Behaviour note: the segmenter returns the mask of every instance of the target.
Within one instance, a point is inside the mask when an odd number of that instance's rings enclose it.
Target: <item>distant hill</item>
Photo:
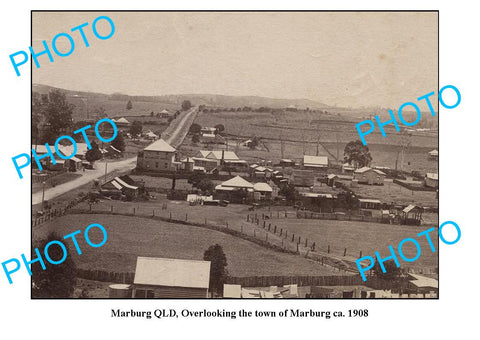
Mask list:
[[[32,84],[32,91],[42,94],[46,94],[55,89],[65,92],[69,101],[76,106],[74,114],[75,118],[79,118],[87,115],[87,110],[90,116],[100,107],[104,108],[110,117],[114,117],[124,115],[139,115],[148,114],[152,111],[159,112],[164,109],[171,111],[175,111],[180,109],[181,103],[185,100],[190,100],[193,105],[204,105],[218,107],[242,107],[246,106],[254,108],[262,107],[281,108],[294,107],[300,109],[304,109],[308,107],[311,109],[327,109],[331,107],[325,104],[307,99],[279,99],[254,96],[235,96],[204,94],[186,94],[154,96],[132,96],[118,93],[110,94],[68,90],[40,84]],[[133,108],[131,111],[126,110],[126,104],[128,100],[132,100]]]

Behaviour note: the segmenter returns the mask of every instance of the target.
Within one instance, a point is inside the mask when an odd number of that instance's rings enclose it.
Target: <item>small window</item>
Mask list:
[[[135,292],[135,298],[154,298],[154,294],[153,290],[137,289]]]

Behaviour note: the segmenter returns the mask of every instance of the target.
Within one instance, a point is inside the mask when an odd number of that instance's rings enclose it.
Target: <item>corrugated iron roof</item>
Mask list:
[[[309,166],[328,166],[328,157],[326,156],[314,156],[304,155],[303,160],[303,164]]]
[[[151,285],[174,287],[201,288],[208,289],[209,285],[210,267],[210,261],[189,260],[165,258],[143,257],[137,257],[137,261],[135,273],[134,284]]]
[[[174,152],[177,150],[171,146],[166,142],[162,139],[159,139],[148,146],[143,150],[147,151],[151,151],[170,152]]]

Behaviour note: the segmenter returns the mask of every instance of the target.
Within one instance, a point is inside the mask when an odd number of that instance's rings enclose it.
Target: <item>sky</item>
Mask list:
[[[41,40],[46,40],[49,45],[56,34],[69,31],[76,45],[73,53],[66,57],[53,56],[55,61],[51,64],[46,55],[39,56],[40,68],[33,67],[33,82],[73,90],[141,95],[190,94],[254,95],[275,98],[306,98],[327,104],[348,107],[395,107],[438,89],[438,14],[434,12],[285,12],[281,13],[247,12],[226,13],[188,12],[59,12],[35,12],[32,21],[32,46],[34,51],[42,51]],[[100,15],[108,15],[115,24],[115,34],[107,40],[96,39],[92,31],[92,21]],[[70,29],[86,22],[88,26],[84,30],[90,46],[86,47],[79,33]],[[57,48],[64,52],[70,48],[66,38],[58,38]],[[98,21],[99,34],[107,34],[110,28],[105,21]]]

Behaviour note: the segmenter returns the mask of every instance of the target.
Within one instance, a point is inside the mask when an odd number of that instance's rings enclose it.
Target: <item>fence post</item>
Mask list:
[[[306,237],[305,242],[305,246],[306,248],[308,244],[308,240]]]
[[[270,222],[268,226],[268,231],[270,231],[271,226]]]
[[[313,242],[312,247],[312,251],[315,251],[315,244],[316,246],[315,242]]]
[[[285,209],[285,218],[289,217],[287,215],[287,211]]]
[[[295,235],[293,233],[292,235],[292,241],[290,242],[294,242]]]
[[[342,256],[346,256],[347,248],[345,248],[344,251],[344,255]]]
[[[274,232],[276,235],[277,228],[276,224],[274,227]]]
[[[360,251],[360,255],[359,258],[363,257],[362,256],[362,251]]]
[[[170,211],[169,213],[169,221],[171,221],[172,217],[172,215]]]
[[[188,219],[188,213],[186,213],[185,216],[185,221],[189,220]]]
[[[255,227],[253,230],[254,234],[254,238],[256,238],[256,232]]]
[[[207,222],[207,218],[206,217],[204,223],[206,226]]]
[[[330,253],[330,245],[328,245],[328,248],[327,253]]]
[[[133,215],[135,215],[136,211],[136,209],[137,208],[133,207]]]
[[[298,240],[297,244],[300,244],[301,242],[301,238],[302,237],[298,236]]]
[[[266,223],[264,219],[263,224],[263,228],[265,228]]]
[[[297,253],[299,253],[299,243],[297,243],[296,248]]]
[[[248,223],[249,221],[249,214],[247,214],[247,219],[246,219]]]
[[[287,235],[288,231],[286,229],[285,234],[285,238],[287,238]]]

